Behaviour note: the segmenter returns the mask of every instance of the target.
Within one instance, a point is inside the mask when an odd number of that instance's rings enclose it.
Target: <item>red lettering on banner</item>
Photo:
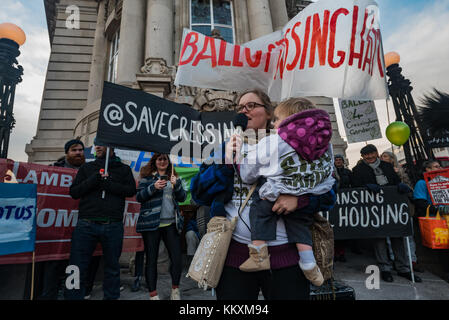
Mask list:
[[[364,39],[363,39],[366,28],[366,23],[368,15],[368,13],[366,9],[363,24],[362,30],[360,34],[360,52],[355,52],[355,38],[357,26],[358,18],[358,6],[354,6],[353,14],[353,18],[352,31],[351,38],[349,62],[348,64],[351,66],[353,65],[353,60],[355,59],[359,59],[358,68],[360,69],[362,64],[364,48]]]
[[[245,51],[245,54],[246,60],[249,66],[255,68],[259,66],[261,62],[262,52],[261,50],[257,50],[255,56],[255,60],[252,60],[251,57],[252,57],[250,48],[246,47],[244,51]]]
[[[376,56],[378,51],[378,47],[380,44],[377,40],[376,33],[374,29],[372,30],[373,38],[373,50],[371,58],[370,70],[370,74],[373,75],[374,69],[374,64],[376,61]]]
[[[266,56],[266,61],[265,65],[264,72],[268,72],[269,68],[269,66],[271,59],[271,51],[277,47],[273,44],[269,44],[267,50],[268,50]]]
[[[367,35],[367,45],[365,53],[365,57],[363,62],[363,66],[362,70],[365,71],[366,67],[367,63],[368,65],[368,73],[371,74],[372,74],[371,66],[373,50],[373,41],[370,35],[370,32],[368,32]]]
[[[332,16],[331,18],[330,25],[329,45],[328,54],[328,62],[331,68],[337,68],[343,64],[345,57],[346,52],[341,50],[337,51],[337,56],[341,58],[337,61],[339,62],[334,62],[335,40],[336,27],[338,16],[341,14],[347,15],[350,12],[345,8],[341,8],[337,10],[336,10]]]
[[[289,42],[287,38],[287,36],[289,33],[291,29],[287,29],[284,38],[277,42],[276,43],[277,46],[284,46],[284,47],[281,51],[278,57],[277,68],[274,79],[276,79],[278,69],[280,73],[280,77],[282,80],[286,62],[286,58],[288,54],[288,46]]]
[[[377,63],[380,75],[383,79],[384,75],[382,63],[382,58],[381,53],[382,55],[381,46],[381,37],[380,28],[379,30],[375,30],[372,32],[374,32],[377,45],[377,51],[376,49],[377,55]]]
[[[235,45],[234,48],[234,52],[232,66],[241,67],[243,66],[243,62],[239,60],[240,58],[240,47],[239,45]]]
[[[296,51],[295,57],[291,63],[286,65],[287,70],[291,71],[292,70],[295,68],[299,60],[300,55],[301,51],[301,44],[300,39],[298,35],[295,31],[295,29],[301,25],[301,22],[298,21],[292,28],[291,35],[292,33],[292,37],[295,43],[295,53]]]
[[[215,46],[215,39],[210,37],[205,37],[204,45],[203,48],[197,56],[194,61],[192,65],[193,66],[197,66],[200,60],[212,59],[211,60],[211,64],[212,68],[216,67],[217,63],[216,49]],[[205,55],[205,53],[208,49],[210,45],[211,55]]]
[[[301,59],[300,65],[299,69],[301,70],[304,69],[305,65],[305,61],[307,53],[308,48],[309,38],[310,28],[311,16],[308,16],[306,22],[306,27],[304,37],[304,44]]]
[[[226,52],[226,48],[227,44],[225,41],[221,40],[220,42],[220,46],[218,64],[220,66],[229,66],[231,65],[231,61],[225,59]]]
[[[196,54],[198,49],[196,45],[198,41],[198,34],[194,32],[189,32],[186,36],[183,47],[181,51],[179,66],[184,65],[192,61]],[[182,61],[182,59],[187,48],[187,47],[191,47],[192,48],[192,52],[188,58],[187,60]],[[196,38],[191,42],[190,42],[192,37]]]
[[[311,46],[309,64],[310,69],[314,66],[315,58],[315,51],[318,46],[318,51],[319,61],[320,65],[324,65],[326,61],[326,55],[327,39],[329,23],[329,18],[330,14],[329,10],[325,10],[324,13],[323,23],[323,27],[321,28],[320,18],[318,13],[314,14],[313,19],[313,28],[311,42]]]

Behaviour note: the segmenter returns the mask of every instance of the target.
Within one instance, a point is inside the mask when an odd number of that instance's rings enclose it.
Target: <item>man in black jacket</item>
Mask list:
[[[398,192],[405,193],[412,190],[402,184],[399,177],[391,164],[380,160],[377,149],[373,144],[369,144],[361,149],[362,160],[352,169],[353,177],[353,187],[365,187],[372,191],[376,192],[380,192],[380,186],[391,186],[398,185]],[[391,262],[388,257],[386,239],[384,238],[373,239],[375,255],[381,272],[382,279],[387,282],[393,282],[393,278],[391,273],[392,267]],[[403,238],[390,238],[395,258],[395,264],[398,275],[411,280],[411,272],[406,258]],[[415,282],[419,282],[423,281],[419,277],[415,275]]]
[[[112,147],[108,167],[108,173],[100,172],[105,166],[107,147],[96,144],[95,148],[96,154],[96,160],[85,164],[80,168],[70,189],[70,195],[75,199],[80,199],[78,220],[77,225],[72,235],[71,251],[69,264],[79,267],[80,282],[80,289],[66,289],[66,299],[84,299],[87,270],[93,253],[99,241],[103,250],[104,264],[104,278],[103,283],[104,299],[118,299],[120,295],[120,269],[119,260],[122,249],[124,228],[123,227],[123,214],[125,206],[125,198],[136,194],[136,184],[129,166],[121,163],[119,158],[115,156]]]
[[[352,173],[350,169],[345,168],[345,161],[343,155],[337,153],[334,157],[334,164],[337,170],[338,177],[339,177],[338,181],[338,185],[339,189],[344,188],[351,188],[352,184]]]

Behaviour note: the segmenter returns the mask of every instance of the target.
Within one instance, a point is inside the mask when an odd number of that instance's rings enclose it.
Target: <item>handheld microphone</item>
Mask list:
[[[104,169],[100,169],[99,173],[100,171],[100,174],[104,174]]]
[[[245,114],[241,113],[239,113],[234,116],[233,123],[236,131],[235,132],[240,135],[246,130],[248,123],[248,118]],[[233,158],[235,162],[236,153],[237,152],[233,151]]]
[[[236,133],[241,134],[246,130],[248,123],[248,118],[245,114],[241,113],[239,113],[234,116],[233,123],[236,130]]]

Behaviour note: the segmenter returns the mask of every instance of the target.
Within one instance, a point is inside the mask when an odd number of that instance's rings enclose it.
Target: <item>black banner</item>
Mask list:
[[[341,189],[337,195],[337,202],[334,208],[329,212],[324,212],[323,216],[327,218],[333,227],[335,240],[346,239],[379,238],[390,237],[402,237],[412,235],[412,230],[409,201],[407,195],[398,193],[396,186],[388,186],[382,187],[379,193],[375,193],[365,188],[361,188]]]
[[[202,113],[186,105],[167,100],[154,95],[111,83],[105,81],[102,98],[97,134],[97,140],[108,146],[124,149],[129,149],[177,155],[189,158],[202,159],[207,158],[208,154],[204,156],[202,153],[210,152],[213,146],[217,146],[230,137],[234,130],[232,122],[235,112],[206,112]]]

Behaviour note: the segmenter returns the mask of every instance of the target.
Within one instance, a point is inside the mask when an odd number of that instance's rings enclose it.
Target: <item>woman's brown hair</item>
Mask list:
[[[173,165],[170,160],[170,158],[167,154],[155,153],[154,153],[152,157],[148,163],[140,169],[140,177],[142,178],[151,176],[158,172],[156,165],[156,163],[157,159],[161,156],[166,156],[168,160],[168,165],[166,171],[166,175],[171,176],[172,169]],[[173,169],[173,173],[177,178],[178,176],[177,171]]]

